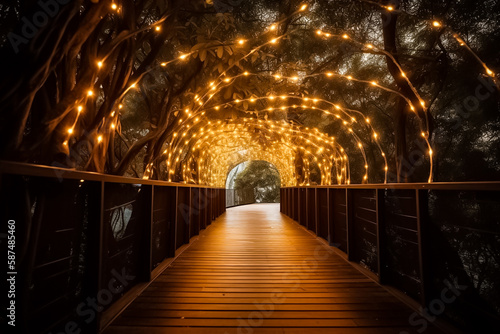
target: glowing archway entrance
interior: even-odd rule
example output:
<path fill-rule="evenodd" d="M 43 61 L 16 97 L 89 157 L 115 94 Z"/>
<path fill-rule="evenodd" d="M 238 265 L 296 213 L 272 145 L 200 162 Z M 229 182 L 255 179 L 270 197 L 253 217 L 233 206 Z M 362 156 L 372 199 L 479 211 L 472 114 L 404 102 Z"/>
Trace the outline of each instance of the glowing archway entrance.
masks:
<path fill-rule="evenodd" d="M 227 175 L 226 184 L 226 206 L 228 207 L 246 204 L 257 203 L 279 203 L 280 199 L 281 177 L 279 170 L 274 164 L 264 160 L 248 160 L 240 163 L 231 169 Z"/>

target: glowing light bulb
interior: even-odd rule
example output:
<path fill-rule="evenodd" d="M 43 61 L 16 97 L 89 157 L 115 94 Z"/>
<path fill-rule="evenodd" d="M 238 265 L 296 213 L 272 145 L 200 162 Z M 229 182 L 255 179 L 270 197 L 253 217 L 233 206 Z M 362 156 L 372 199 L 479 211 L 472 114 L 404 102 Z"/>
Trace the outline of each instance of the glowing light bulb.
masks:
<path fill-rule="evenodd" d="M 116 129 L 114 128 L 116 127 L 114 123 L 112 123 L 111 126 L 112 129 Z"/>
<path fill-rule="evenodd" d="M 112 2 L 111 7 L 113 10 L 117 10 L 118 7 L 117 4 L 113 3 Z"/>
<path fill-rule="evenodd" d="M 228 83 L 231 81 L 229 80 L 231 79 L 227 78 L 223 80 L 225 81 L 224 82 Z"/>
<path fill-rule="evenodd" d="M 486 71 L 489 76 L 494 77 L 495 75 L 495 73 L 489 69 L 487 67 Z"/>
<path fill-rule="evenodd" d="M 300 8 L 300 11 L 303 11 L 307 9 L 307 4 L 303 4 Z"/>
<path fill-rule="evenodd" d="M 392 11 L 395 9 L 391 6 L 388 6 L 387 9 L 388 11 Z"/>
<path fill-rule="evenodd" d="M 277 25 L 275 24 L 274 24 L 270 26 L 269 29 L 271 31 L 273 31 L 277 29 Z"/>
<path fill-rule="evenodd" d="M 243 74 L 244 76 L 248 76 L 249 74 L 249 72 L 244 72 Z"/>
<path fill-rule="evenodd" d="M 238 41 L 238 44 L 243 45 L 245 42 L 245 40 L 241 39 Z"/>
<path fill-rule="evenodd" d="M 162 63 L 161 64 L 162 68 L 163 67 L 167 66 L 167 64 L 168 63 L 164 62 Z"/>
<path fill-rule="evenodd" d="M 83 106 L 78 106 L 78 111 L 79 113 L 82 112 L 83 108 Z"/>
<path fill-rule="evenodd" d="M 73 132 L 73 128 L 69 128 L 68 131 L 69 134 L 72 134 Z"/>
<path fill-rule="evenodd" d="M 88 90 L 87 95 L 90 96 L 88 97 L 93 96 L 93 91 L 92 90 Z"/>
<path fill-rule="evenodd" d="M 349 35 L 345 34 L 341 37 L 344 39 L 349 39 Z"/>
<path fill-rule="evenodd" d="M 333 73 L 329 72 L 325 74 L 329 77 L 332 77 L 333 75 Z"/>
<path fill-rule="evenodd" d="M 101 143 L 103 140 L 103 138 L 101 134 L 100 137 L 99 135 L 97 139 L 98 143 Z"/>
<path fill-rule="evenodd" d="M 103 66 L 103 62 L 101 61 L 100 60 L 97 64 L 98 68 L 102 68 Z"/>
<path fill-rule="evenodd" d="M 378 85 L 378 83 L 374 81 L 373 82 L 372 80 L 371 85 L 376 86 Z"/>
<path fill-rule="evenodd" d="M 366 47 L 370 49 L 373 49 L 375 47 L 371 44 L 367 44 Z"/>
<path fill-rule="evenodd" d="M 161 29 L 161 27 L 160 26 L 156 26 L 155 29 L 156 31 L 160 31 Z"/>
<path fill-rule="evenodd" d="M 275 44 L 276 43 L 278 39 L 276 37 L 274 40 L 273 38 L 270 42 L 270 43 Z"/>
<path fill-rule="evenodd" d="M 316 31 L 317 35 L 322 35 L 323 32 L 320 30 L 318 30 Z"/>
<path fill-rule="evenodd" d="M 119 109 L 122 109 L 123 108 L 123 104 L 119 104 Z"/>
<path fill-rule="evenodd" d="M 436 21 L 432 21 L 434 22 L 432 23 L 434 27 L 441 27 L 442 26 L 440 22 Z"/>
<path fill-rule="evenodd" d="M 184 55 L 179 56 L 179 59 L 183 60 L 187 58 L 188 55 L 186 54 L 182 54 Z"/>

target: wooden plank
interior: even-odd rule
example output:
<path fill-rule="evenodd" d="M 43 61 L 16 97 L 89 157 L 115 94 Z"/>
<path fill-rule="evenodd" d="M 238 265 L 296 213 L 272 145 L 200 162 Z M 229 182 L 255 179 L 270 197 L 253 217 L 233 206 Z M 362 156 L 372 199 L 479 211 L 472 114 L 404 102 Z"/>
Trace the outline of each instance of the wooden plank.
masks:
<path fill-rule="evenodd" d="M 115 320 L 105 333 L 244 333 L 248 332 L 269 333 L 396 333 L 403 331 L 415 333 L 408 320 L 413 311 L 347 262 L 304 228 L 279 212 L 279 204 L 245 206 L 228 209 L 227 213 L 213 223 L 211 228 L 202 232 L 199 238 L 183 253 Z"/>

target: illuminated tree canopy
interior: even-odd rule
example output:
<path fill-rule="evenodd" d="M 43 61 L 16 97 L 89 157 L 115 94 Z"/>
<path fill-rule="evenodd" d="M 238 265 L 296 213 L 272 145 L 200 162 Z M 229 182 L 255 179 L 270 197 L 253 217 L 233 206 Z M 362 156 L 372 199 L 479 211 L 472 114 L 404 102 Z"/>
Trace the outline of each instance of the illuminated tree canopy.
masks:
<path fill-rule="evenodd" d="M 78 0 L 69 3 L 53 1 L 45 7 L 34 1 L 10 1 L 0 6 L 2 25 L 2 69 L 4 76 L 0 93 L 2 158 L 113 174 L 224 187 L 228 172 L 242 161 L 266 160 L 278 168 L 283 186 L 415 181 L 497 179 L 500 173 L 499 100 L 498 72 L 500 3 L 464 1 L 457 4 L 445 1 L 326 1 L 244 1 L 116 0 L 100 1 Z"/>

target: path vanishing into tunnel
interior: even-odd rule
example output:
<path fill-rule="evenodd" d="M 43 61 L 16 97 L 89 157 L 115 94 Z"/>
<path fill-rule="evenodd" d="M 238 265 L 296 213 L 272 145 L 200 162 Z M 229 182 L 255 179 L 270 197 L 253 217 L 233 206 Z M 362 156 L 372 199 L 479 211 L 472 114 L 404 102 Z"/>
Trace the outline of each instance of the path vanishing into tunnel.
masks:
<path fill-rule="evenodd" d="M 420 327 L 412 327 L 409 320 L 412 310 L 383 288 L 360 272 L 323 242 L 308 232 L 301 226 L 279 212 L 279 204 L 258 204 L 229 209 L 207 229 L 106 329 L 105 333 L 330 333 L 399 333 L 403 331 L 415 334 Z M 437 329 L 429 327 L 424 333 L 440 333 Z"/>

